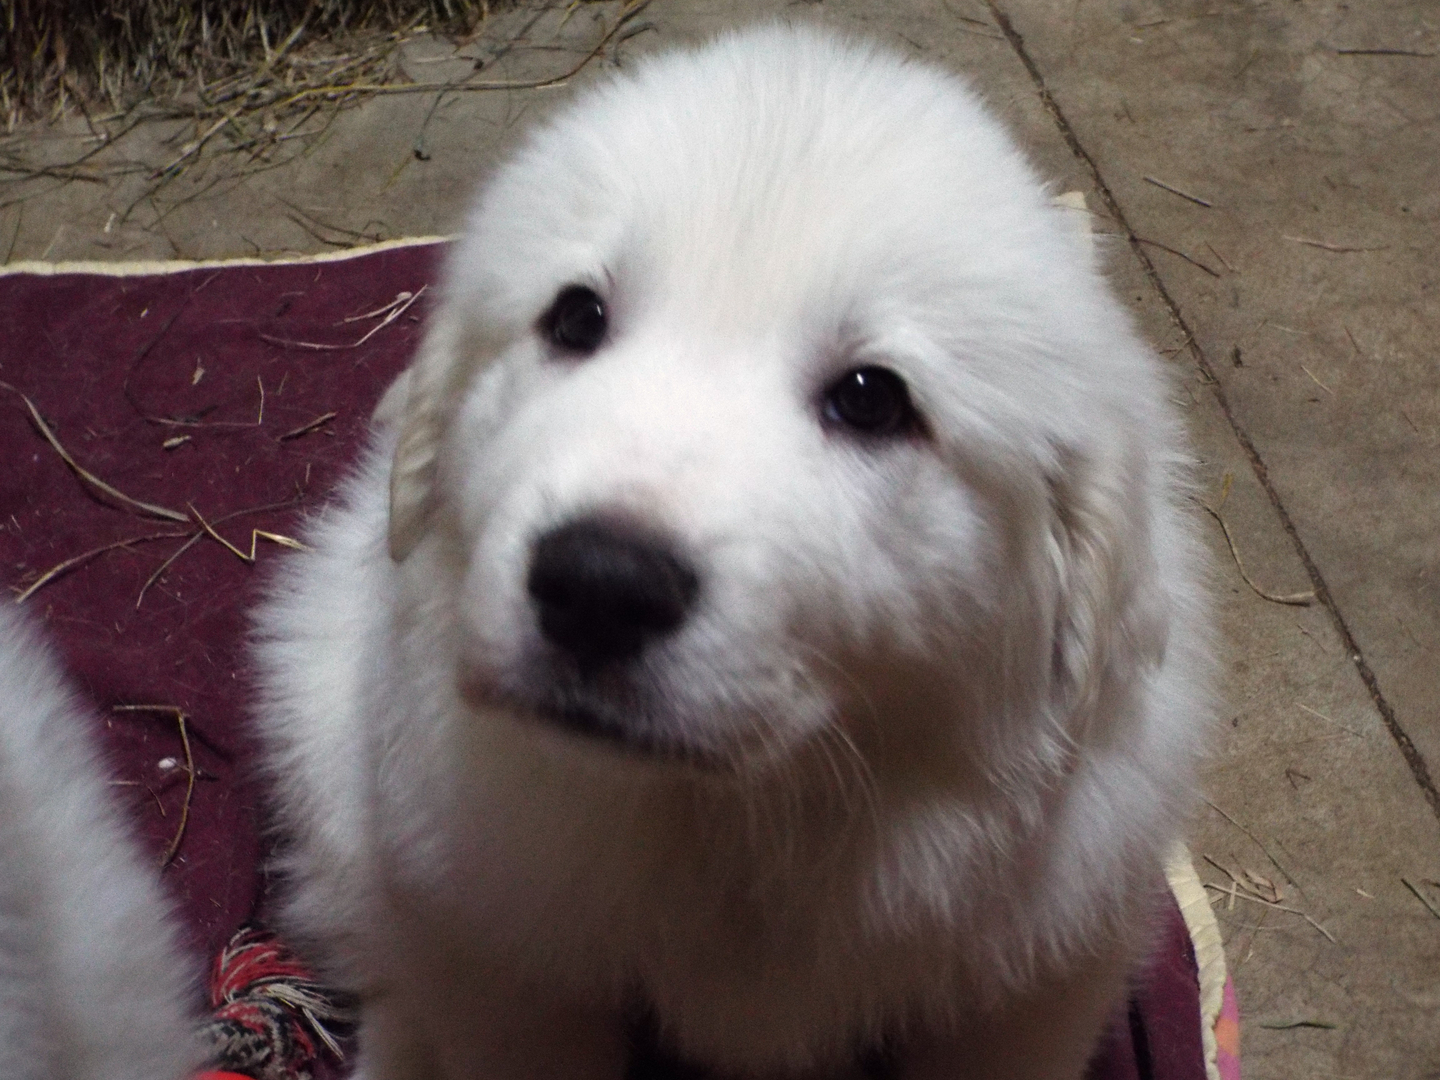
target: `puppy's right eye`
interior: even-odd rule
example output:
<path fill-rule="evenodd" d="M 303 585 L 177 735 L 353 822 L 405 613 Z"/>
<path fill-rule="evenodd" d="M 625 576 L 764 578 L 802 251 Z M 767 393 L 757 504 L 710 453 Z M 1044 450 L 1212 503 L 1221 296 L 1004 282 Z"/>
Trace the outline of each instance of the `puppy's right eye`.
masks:
<path fill-rule="evenodd" d="M 552 342 L 561 349 L 568 352 L 588 354 L 594 352 L 603 341 L 607 328 L 607 319 L 603 301 L 591 288 L 572 284 L 561 291 L 542 321 L 542 329 Z"/>
<path fill-rule="evenodd" d="M 822 417 L 826 422 L 868 436 L 883 437 L 915 432 L 920 422 L 903 379 L 893 371 L 880 366 L 866 366 L 848 371 L 826 389 L 822 405 Z"/>

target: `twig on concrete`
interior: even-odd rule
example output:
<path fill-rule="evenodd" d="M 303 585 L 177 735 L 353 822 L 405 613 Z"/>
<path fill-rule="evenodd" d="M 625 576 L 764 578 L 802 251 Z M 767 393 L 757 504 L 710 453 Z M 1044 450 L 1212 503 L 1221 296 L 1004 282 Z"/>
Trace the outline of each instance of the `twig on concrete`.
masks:
<path fill-rule="evenodd" d="M 1145 175 L 1142 180 L 1189 201 L 1206 208 L 1214 208 L 1214 203 L 1184 191 L 1152 176 Z"/>
<path fill-rule="evenodd" d="M 1306 895 L 1301 885 L 1278 859 L 1273 854 L 1268 847 L 1250 830 L 1207 798 L 1203 799 L 1209 807 L 1219 814 L 1253 841 L 1302 896 Z"/>
<path fill-rule="evenodd" d="M 1323 382 L 1306 366 L 1301 364 L 1302 371 L 1323 390 L 1328 394 L 1334 397 L 1334 391 Z"/>
<path fill-rule="evenodd" d="M 1206 241 L 1206 245 L 1227 270 L 1233 273 L 1237 272 L 1235 269 L 1225 258 L 1209 241 Z"/>
<path fill-rule="evenodd" d="M 1401 881 L 1437 919 L 1440 919 L 1440 908 L 1426 896 L 1416 884 L 1407 878 L 1402 877 Z M 1423 882 L 1429 884 L 1436 884 L 1433 882 Z"/>
<path fill-rule="evenodd" d="M 102 184 L 106 182 L 106 177 L 91 172 L 54 166 L 43 166 L 31 167 L 16 165 L 0 165 L 0 172 L 13 174 L 22 180 L 45 177 L 67 181 L 76 180 Z"/>
<path fill-rule="evenodd" d="M 1250 895 L 1256 896 L 1273 903 L 1281 903 L 1285 898 L 1283 889 L 1270 879 L 1242 867 L 1242 876 L 1238 876 L 1209 855 L 1201 855 L 1204 860 L 1227 875 L 1236 886 Z"/>
<path fill-rule="evenodd" d="M 1313 589 L 1291 594 L 1276 594 L 1264 590 L 1251 579 L 1245 569 L 1232 535 L 1225 520 L 1219 512 L 1200 501 L 1200 506 L 1217 521 L 1222 530 L 1239 573 L 1246 584 L 1261 598 L 1276 603 L 1293 606 L 1308 606 L 1314 601 L 1315 594 Z"/>
<path fill-rule="evenodd" d="M 1384 56 L 1419 57 L 1426 58 L 1435 57 L 1438 53 L 1396 48 L 1378 47 L 1380 48 L 1338 48 L 1334 51 L 1339 55 L 1361 55 Z"/>
<path fill-rule="evenodd" d="M 1318 248 L 1326 251 L 1338 253 L 1369 252 L 1387 250 L 1390 245 L 1358 246 L 1339 245 L 1312 239 L 1282 234 L 1284 239 L 1304 245 Z"/>
<path fill-rule="evenodd" d="M 1268 901 L 1256 896 L 1208 883 L 1207 887 L 1219 890 L 1229 896 L 1277 910 L 1297 915 L 1301 917 L 1332 943 L 1338 943 L 1333 934 L 1311 916 L 1301 910 L 1285 905 Z"/>
<path fill-rule="evenodd" d="M 1182 258 L 1211 276 L 1217 278 L 1221 276 L 1219 272 L 1181 251 L 1159 242 L 1136 235 L 1133 236 L 1135 242 L 1155 247 Z"/>
<path fill-rule="evenodd" d="M 1367 358 L 1347 325 L 1341 324 L 1357 355 L 1363 359 Z"/>
<path fill-rule="evenodd" d="M 328 246 L 338 248 L 355 248 L 359 241 L 351 240 L 336 240 L 323 236 L 300 215 L 293 213 L 285 216 L 314 239 Z M 348 232 L 351 230 L 342 230 Z"/>
<path fill-rule="evenodd" d="M 1302 703 L 1297 701 L 1296 705 L 1301 709 L 1325 721 L 1357 738 L 1365 738 L 1364 733 L 1351 728 L 1316 710 Z"/>
<path fill-rule="evenodd" d="M 178 171 L 179 167 L 191 157 L 199 152 L 209 141 L 216 134 L 224 127 L 234 121 L 243 110 L 243 105 L 228 112 L 212 125 L 202 134 L 182 147 L 179 155 L 167 164 L 151 173 L 148 179 L 155 180 Z"/>

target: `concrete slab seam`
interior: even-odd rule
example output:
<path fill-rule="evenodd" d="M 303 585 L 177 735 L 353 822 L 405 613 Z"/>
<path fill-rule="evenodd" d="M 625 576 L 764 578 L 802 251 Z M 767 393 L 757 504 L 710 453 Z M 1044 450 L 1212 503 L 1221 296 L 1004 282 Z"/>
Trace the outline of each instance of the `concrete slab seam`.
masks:
<path fill-rule="evenodd" d="M 1169 292 L 1093 158 L 1087 152 L 1047 86 L 1043 76 L 1007 14 L 995 0 L 985 0 L 997 25 L 1029 74 L 1046 109 L 1073 155 L 1085 166 L 1108 211 L 1123 230 L 1133 253 L 1185 339 L 1191 354 L 1205 378 L 1232 431 L 1241 446 L 1306 571 L 1318 600 L 1328 613 L 1375 706 L 1436 818 L 1440 820 L 1440 795 L 1421 752 L 1400 723 L 1315 563 L 1293 522 L 1255 444 L 1234 415 L 1223 386 L 1173 296 Z"/>

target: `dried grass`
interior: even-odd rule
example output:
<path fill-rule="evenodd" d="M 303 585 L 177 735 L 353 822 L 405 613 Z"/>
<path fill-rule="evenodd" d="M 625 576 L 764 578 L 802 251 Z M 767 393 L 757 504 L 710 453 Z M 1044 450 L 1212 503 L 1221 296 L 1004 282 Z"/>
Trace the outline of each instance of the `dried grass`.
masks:
<path fill-rule="evenodd" d="M 1242 900 L 1275 910 L 1299 916 L 1332 943 L 1337 943 L 1334 935 L 1320 923 L 1304 911 L 1271 898 L 1280 895 L 1273 882 L 1268 879 L 1244 870 L 1238 875 L 1209 855 L 1201 855 L 1205 861 L 1226 875 L 1230 882 L 1228 886 L 1206 882 L 1205 887 L 1215 890 L 1229 902 L 1227 909 L 1233 909 L 1234 900 Z"/>
<path fill-rule="evenodd" d="M 119 713 L 135 713 L 168 715 L 175 718 L 184 755 L 184 769 L 186 776 L 186 788 L 177 827 L 159 862 L 160 870 L 167 868 L 177 855 L 186 832 L 195 790 L 196 768 L 187 723 L 187 714 L 181 709 L 173 705 L 124 704 L 112 706 L 112 711 Z M 161 805 L 162 817 L 165 811 Z"/>
<path fill-rule="evenodd" d="M 168 98 L 188 88 L 215 99 L 261 70 L 292 88 L 312 83 L 317 75 L 375 77 L 374 40 L 428 30 L 466 36 L 490 13 L 487 0 L 1 0 L 0 51 L 7 63 L 0 79 L 0 105 L 11 121 L 70 108 L 123 110 L 142 97 Z"/>
<path fill-rule="evenodd" d="M 178 511 L 130 497 L 99 478 L 81 466 L 59 441 L 31 399 L 9 383 L 0 381 L 0 389 L 8 390 L 18 395 L 28 409 L 32 423 L 77 477 L 96 491 L 123 505 L 134 509 L 143 515 L 182 523 L 190 520 L 186 515 Z"/>
<path fill-rule="evenodd" d="M 158 540 L 184 537 L 185 541 L 160 564 L 141 587 L 135 604 L 138 610 L 146 593 L 177 560 L 203 538 L 209 537 L 248 564 L 254 564 L 259 539 L 297 550 L 304 550 L 304 545 L 291 537 L 260 529 L 252 529 L 249 553 L 245 552 L 220 534 L 214 527 L 239 517 L 293 507 L 303 498 L 303 490 L 298 490 L 295 499 L 230 512 L 212 521 L 206 520 L 189 501 L 186 514 L 132 498 L 79 465 L 59 440 L 31 399 L 11 384 L 0 380 L 0 389 L 12 392 L 21 398 L 29 413 L 32 423 L 83 485 L 136 514 L 181 522 L 197 527 L 191 532 L 167 531 L 139 535 L 100 545 L 70 557 L 44 571 L 25 587 L 18 588 L 15 603 L 22 604 L 43 587 L 107 553 Z M 292 438 L 324 425 L 337 414 L 329 413 L 280 438 Z M 260 415 L 254 426 L 263 424 L 264 396 L 263 382 L 256 376 L 260 392 Z M 310 479 L 307 465 L 306 482 Z"/>
<path fill-rule="evenodd" d="M 536 89 L 563 85 L 603 53 L 650 26 L 636 19 L 650 0 L 570 0 L 564 18 L 593 3 L 604 31 L 594 45 L 559 72 L 532 79 L 494 78 L 490 66 L 526 34 L 542 12 L 502 35 L 504 47 L 493 49 L 479 38 L 493 6 L 484 0 L 81 0 L 0 0 L 11 28 L 0 25 L 0 52 L 27 58 L 0 73 L 0 118 L 11 132 L 24 119 L 82 113 L 90 136 L 70 131 L 84 148 L 57 159 L 58 144 L 23 131 L 0 141 L 0 183 L 16 194 L 0 202 L 0 210 L 81 180 L 106 184 L 118 201 L 104 232 L 128 224 L 143 207 L 139 228 L 163 232 L 177 254 L 182 254 L 163 224 L 168 215 L 222 184 L 239 184 L 257 174 L 284 167 L 309 153 L 324 140 L 339 112 L 379 95 L 435 94 L 432 114 L 442 95 Z M 468 61 L 470 70 L 447 80 L 415 80 L 401 65 L 401 45 L 424 32 L 448 35 L 456 45 L 449 59 Z M 383 230 L 351 230 L 327 224 L 292 205 L 294 222 L 324 245 L 344 248 L 383 238 Z M 150 141 L 137 159 L 127 136 L 148 127 Z M 414 148 L 416 157 L 425 158 L 423 126 Z M 10 246 L 12 255 L 21 219 L 17 214 Z M 515 0 L 495 0 L 493 10 L 511 6 Z"/>

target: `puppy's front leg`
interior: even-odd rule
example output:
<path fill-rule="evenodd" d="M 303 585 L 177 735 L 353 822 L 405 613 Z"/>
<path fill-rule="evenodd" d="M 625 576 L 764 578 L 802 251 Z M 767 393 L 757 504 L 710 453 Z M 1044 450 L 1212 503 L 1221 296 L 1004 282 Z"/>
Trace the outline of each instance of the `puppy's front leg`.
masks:
<path fill-rule="evenodd" d="M 623 1024 L 612 1010 L 582 1006 L 531 988 L 522 988 L 492 971 L 487 978 L 447 979 L 432 969 L 425 980 L 417 976 L 404 981 L 405 991 L 393 990 L 364 1002 L 359 1033 L 360 1053 L 354 1080 L 607 1080 L 623 1078 L 629 1052 Z"/>
<path fill-rule="evenodd" d="M 1099 957 L 1074 974 L 1045 982 L 1019 1001 L 995 1013 L 983 1016 L 954 1034 L 922 1036 L 906 1049 L 898 1074 L 899 1080 L 1080 1080 L 1108 1020 L 1125 995 L 1130 967 L 1127 954 L 1118 950 L 1110 956 Z"/>
<path fill-rule="evenodd" d="M 566 999 L 549 988 L 521 984 L 492 969 L 450 985 L 429 987 L 429 1014 L 420 1021 L 430 1033 L 438 1065 L 436 1080 L 621 1080 L 626 1069 L 628 1049 L 624 1024 L 616 1010 Z M 418 1008 L 425 1008 L 426 997 L 417 997 Z"/>
<path fill-rule="evenodd" d="M 351 1080 L 438 1080 L 439 1068 L 424 1027 L 407 1015 L 404 1004 L 393 991 L 365 1001 L 361 1006 L 358 1064 Z"/>

